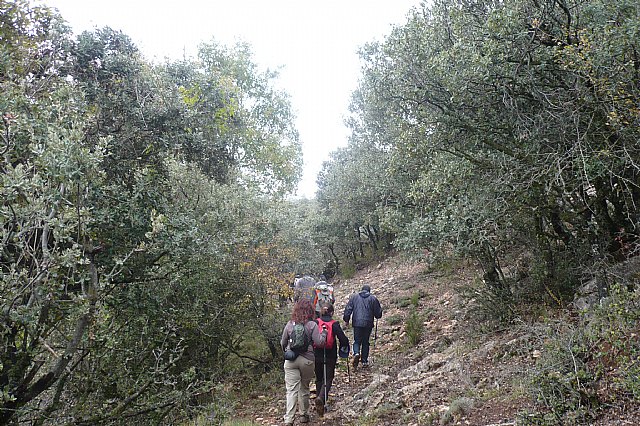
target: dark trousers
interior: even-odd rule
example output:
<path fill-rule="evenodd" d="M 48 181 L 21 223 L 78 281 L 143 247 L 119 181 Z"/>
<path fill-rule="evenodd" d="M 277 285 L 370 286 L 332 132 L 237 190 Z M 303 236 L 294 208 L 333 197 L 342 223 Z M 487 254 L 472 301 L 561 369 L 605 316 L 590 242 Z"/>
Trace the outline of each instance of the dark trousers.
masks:
<path fill-rule="evenodd" d="M 367 363 L 368 359 L 370 346 L 369 341 L 373 327 L 353 327 L 354 333 L 354 339 L 353 350 L 354 354 L 360 354 L 362 362 Z"/>
<path fill-rule="evenodd" d="M 316 398 L 319 398 L 326 403 L 325 394 L 325 388 L 324 377 L 325 365 L 322 360 L 322 357 L 316 357 L 315 365 L 316 387 Z M 326 391 L 327 399 L 332 386 L 333 378 L 334 380 L 337 358 L 326 358 Z"/>

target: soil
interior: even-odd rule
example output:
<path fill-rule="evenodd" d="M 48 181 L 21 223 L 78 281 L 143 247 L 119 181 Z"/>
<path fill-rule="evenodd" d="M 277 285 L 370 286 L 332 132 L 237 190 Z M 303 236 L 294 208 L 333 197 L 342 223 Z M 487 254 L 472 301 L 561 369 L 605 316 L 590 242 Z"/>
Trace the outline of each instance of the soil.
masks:
<path fill-rule="evenodd" d="M 342 312 L 350 295 L 360 290 L 363 284 L 369 284 L 383 306 L 384 314 L 377 324 L 377 332 L 372 333 L 370 367 L 354 369 L 343 359 L 339 362 L 326 414 L 321 418 L 314 412 L 312 399 L 309 426 L 392 425 L 455 425 L 502 426 L 527 424 L 528 413 L 538 410 L 529 389 L 530 373 L 540 352 L 526 325 L 501 330 L 481 331 L 483 326 L 468 314 L 468 300 L 460 297 L 457 288 L 477 278 L 479 272 L 469 265 L 463 265 L 446 272 L 432 270 L 428 265 L 403 261 L 398 257 L 392 257 L 357 273 L 354 278 L 334 282 L 334 293 L 336 297 L 336 319 L 342 320 Z M 258 425 L 282 425 L 285 402 L 284 379 L 282 388 L 271 396 L 262 396 L 238 410 L 238 415 Z M 640 410 L 629 409 L 622 412 L 609 411 L 595 425 L 621 425 L 640 424 Z M 422 336 L 417 343 L 410 345 L 407 324 L 416 318 L 422 325 Z M 353 329 L 346 328 L 347 335 L 352 342 Z M 297 417 L 295 426 L 302 424 Z"/>

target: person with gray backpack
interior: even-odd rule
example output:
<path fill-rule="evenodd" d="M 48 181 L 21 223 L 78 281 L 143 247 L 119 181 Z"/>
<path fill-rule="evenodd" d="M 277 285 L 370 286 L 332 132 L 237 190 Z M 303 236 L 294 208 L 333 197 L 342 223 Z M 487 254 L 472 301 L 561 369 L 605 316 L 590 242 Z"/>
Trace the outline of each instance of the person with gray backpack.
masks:
<path fill-rule="evenodd" d="M 314 298 L 313 302 L 316 314 L 316 318 L 321 317 L 321 305 L 331 304 L 331 305 L 335 304 L 335 298 L 333 292 L 333 287 L 325 281 L 320 281 L 314 285 Z"/>
<path fill-rule="evenodd" d="M 354 369 L 358 367 L 359 362 L 362 361 L 362 367 L 365 368 L 369 366 L 369 352 L 370 346 L 369 341 L 374 325 L 374 317 L 376 320 L 382 317 L 383 310 L 380 303 L 376 297 L 371 294 L 371 287 L 365 283 L 359 293 L 353 294 L 350 298 L 345 308 L 343 319 L 348 327 L 350 319 L 352 320 L 354 335 L 353 351 L 354 355 L 353 360 L 353 365 Z"/>
<path fill-rule="evenodd" d="M 325 345 L 328 333 L 326 326 L 322 330 L 314 320 L 315 312 L 311 301 L 307 299 L 300 299 L 294 306 L 291 318 L 284 327 L 281 339 L 281 346 L 284 352 L 284 367 L 286 391 L 286 412 L 284 416 L 285 425 L 293 425 L 297 409 L 301 414 L 300 423 L 308 423 L 310 419 L 309 413 L 310 399 L 309 401 L 310 389 L 309 385 L 315 373 L 315 358 L 313 345 Z"/>

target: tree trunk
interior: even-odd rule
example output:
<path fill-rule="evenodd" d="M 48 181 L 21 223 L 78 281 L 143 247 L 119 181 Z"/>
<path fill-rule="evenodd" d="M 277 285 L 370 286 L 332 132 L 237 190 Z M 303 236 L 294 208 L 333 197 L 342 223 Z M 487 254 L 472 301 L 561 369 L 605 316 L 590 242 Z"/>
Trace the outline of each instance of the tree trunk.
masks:
<path fill-rule="evenodd" d="M 371 225 L 367 225 L 367 233 L 370 241 L 375 252 L 379 251 L 378 250 L 378 243 L 377 245 L 378 238 L 378 234 L 375 229 L 376 228 Z"/>
<path fill-rule="evenodd" d="M 356 230 L 356 236 L 357 238 L 359 253 L 362 260 L 365 257 L 364 252 L 362 238 L 362 234 L 360 228 L 361 227 L 356 227 L 355 232 Z"/>

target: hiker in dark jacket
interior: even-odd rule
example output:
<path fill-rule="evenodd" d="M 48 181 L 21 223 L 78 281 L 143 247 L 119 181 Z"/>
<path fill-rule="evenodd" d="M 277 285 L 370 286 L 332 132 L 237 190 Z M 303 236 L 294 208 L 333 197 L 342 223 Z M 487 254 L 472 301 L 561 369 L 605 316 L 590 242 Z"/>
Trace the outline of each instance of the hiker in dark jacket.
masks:
<path fill-rule="evenodd" d="M 309 342 L 307 349 L 292 360 L 284 360 L 284 366 L 286 391 L 286 412 L 284 416 L 285 425 L 293 425 L 297 407 L 301 414 L 301 423 L 308 423 L 310 419 L 309 414 L 309 396 L 310 392 L 309 385 L 314 373 L 314 367 L 315 361 L 313 345 L 324 345 L 328 332 L 319 329 L 318 324 L 314 321 L 315 313 L 312 303 L 307 299 L 300 299 L 294 306 L 291 319 L 285 326 L 281 338 L 281 348 L 286 352 L 290 347 L 290 339 L 296 323 L 305 325 L 305 333 Z"/>
<path fill-rule="evenodd" d="M 371 289 L 369 285 L 364 285 L 360 292 L 351 296 L 346 306 L 343 316 L 347 328 L 350 320 L 352 320 L 354 335 L 353 354 L 354 352 L 353 365 L 356 369 L 361 359 L 362 361 L 362 368 L 368 367 L 368 359 L 370 346 L 369 341 L 374 325 L 374 318 L 378 319 L 382 317 L 382 308 L 377 298 L 371 294 Z"/>
<path fill-rule="evenodd" d="M 349 349 L 349 341 L 338 321 L 333 320 L 334 307 L 331 303 L 322 302 L 320 316 L 316 321 L 321 328 L 330 326 L 331 331 L 328 335 L 333 342 L 327 340 L 325 348 L 317 345 L 314 346 L 315 363 L 316 389 L 316 398 L 315 403 L 316 411 L 319 416 L 323 416 L 335 374 L 335 370 L 338 356 L 338 347 L 348 355 Z"/>

